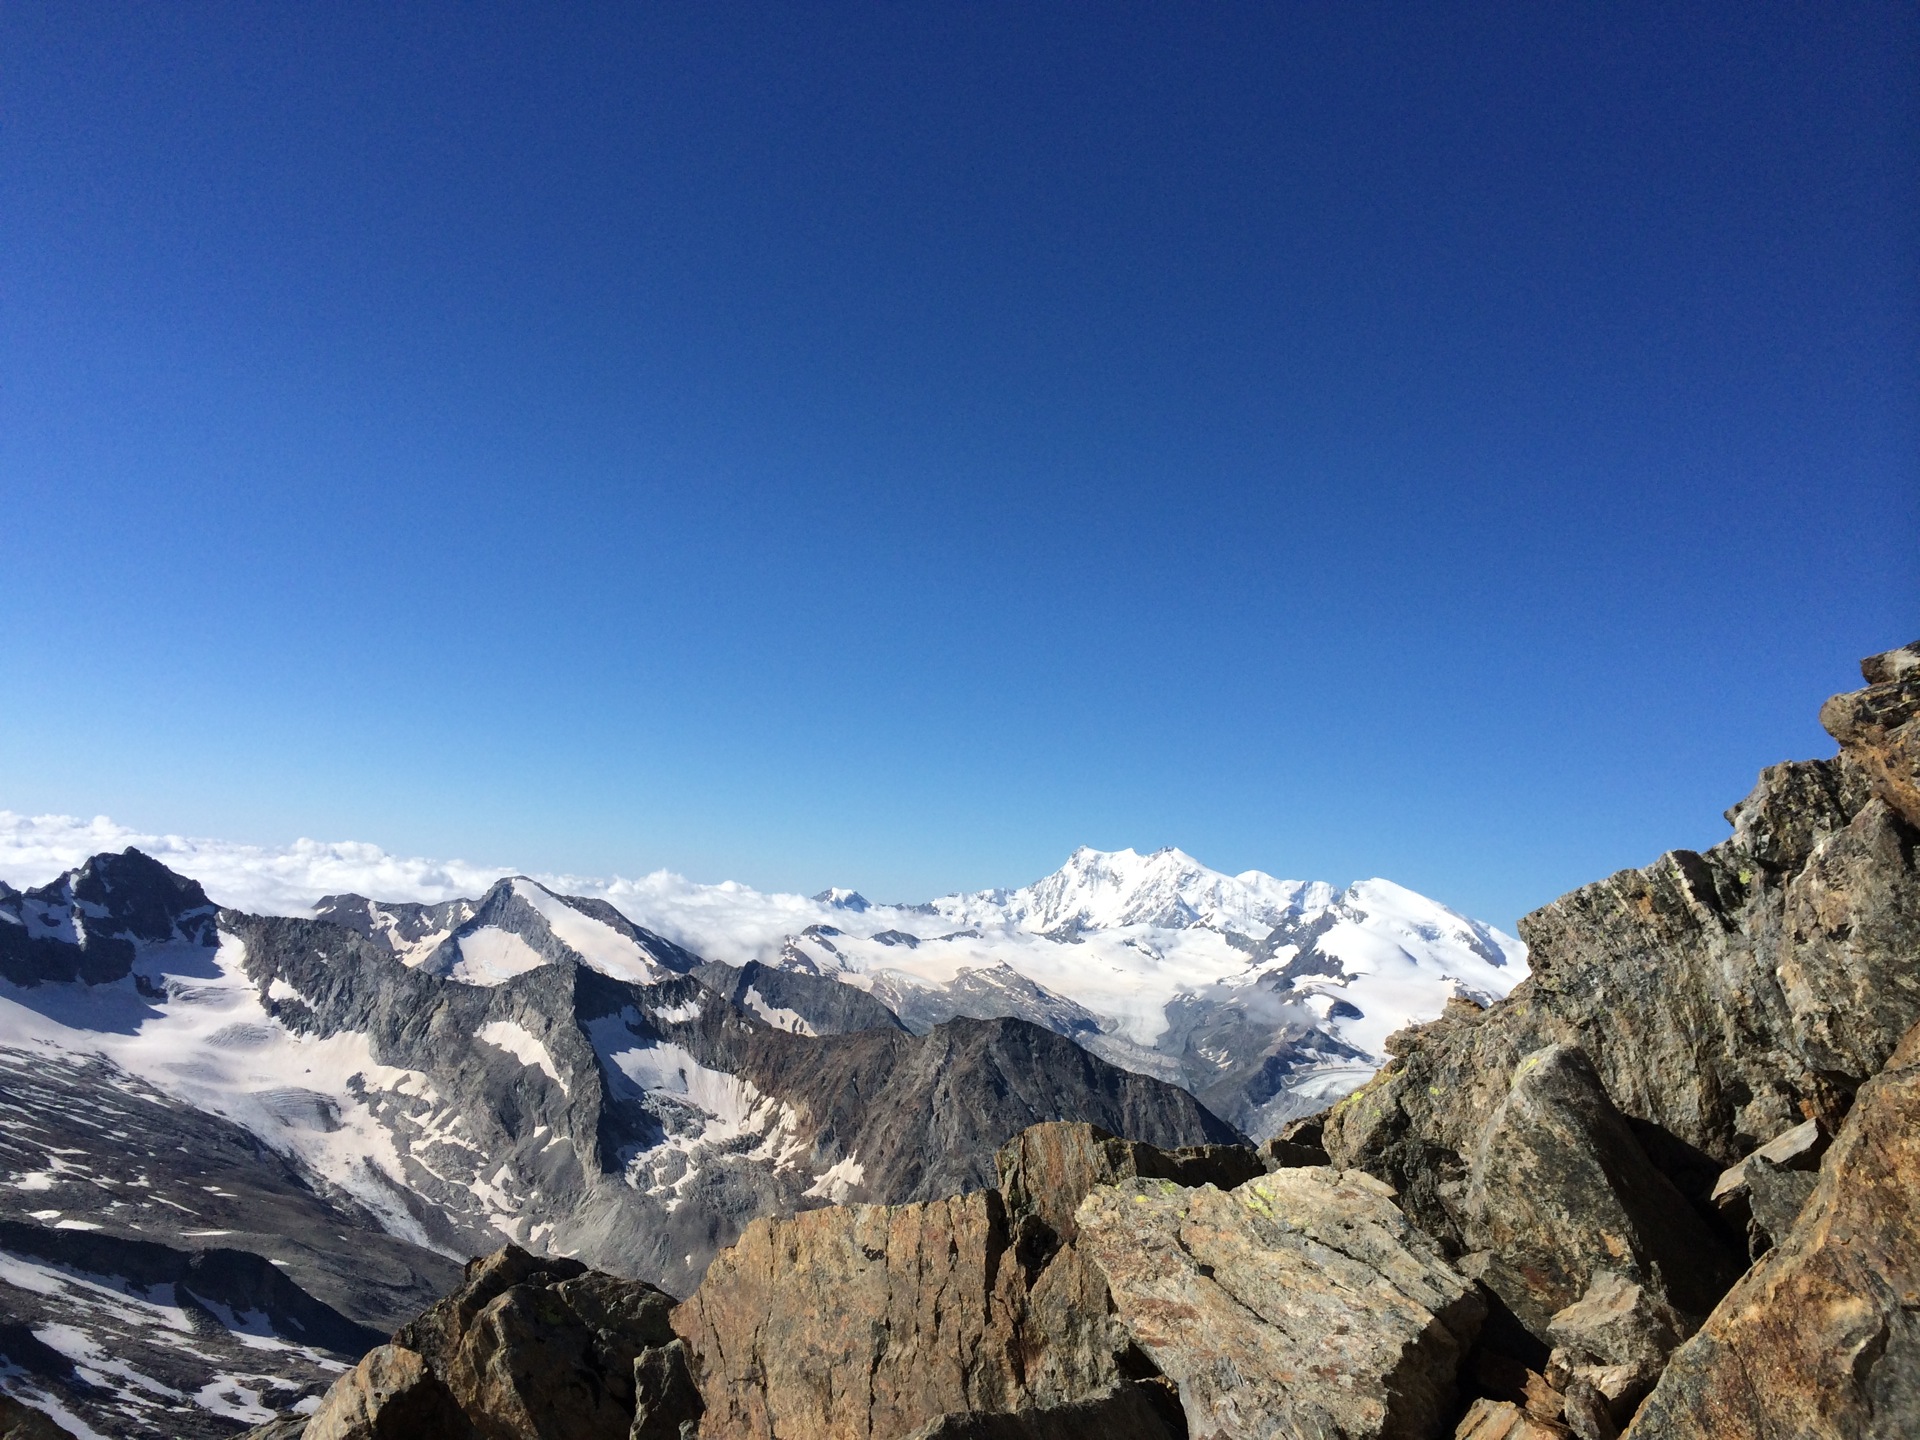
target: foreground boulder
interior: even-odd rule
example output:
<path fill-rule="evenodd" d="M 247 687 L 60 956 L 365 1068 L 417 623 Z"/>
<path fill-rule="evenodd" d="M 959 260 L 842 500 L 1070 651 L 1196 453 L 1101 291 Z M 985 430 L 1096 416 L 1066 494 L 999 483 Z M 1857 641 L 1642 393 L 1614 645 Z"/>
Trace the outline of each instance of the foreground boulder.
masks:
<path fill-rule="evenodd" d="M 471 1440 L 475 1432 L 445 1384 L 434 1375 L 418 1352 L 390 1343 L 374 1349 L 328 1391 L 319 1408 L 300 1433 L 302 1440 Z"/>
<path fill-rule="evenodd" d="M 1900 1437 L 1920 1435 L 1920 1026 L 1909 1032 L 1882 1074 L 1867 1085 L 1826 1157 L 1812 1197 L 1785 1238 L 1734 1287 L 1698 1334 L 1678 1350 L 1628 1432 L 1632 1440 L 1674 1440 L 1739 1435 L 1764 1440 L 1813 1437 Z"/>
<path fill-rule="evenodd" d="M 1163 1179 L 1182 1186 L 1209 1184 L 1228 1190 L 1265 1172 L 1262 1156 L 1251 1147 L 1219 1144 L 1162 1149 L 1142 1142 L 1115 1137 L 1095 1126 L 1078 1122 L 1054 1122 L 1029 1127 L 1002 1147 L 995 1160 L 1001 1195 L 1012 1213 L 1042 1221 L 1061 1241 L 1074 1238 L 1075 1214 L 1082 1200 L 1096 1187 L 1135 1177 Z"/>
<path fill-rule="evenodd" d="M 900 1207 L 853 1206 L 755 1222 L 675 1314 L 704 1400 L 703 1440 L 899 1440 L 903 1437 L 1141 1436 L 1420 1436 L 1438 1432 L 1454 1401 L 1454 1375 L 1481 1319 L 1479 1294 L 1396 1209 L 1386 1188 L 1365 1175 L 1297 1168 L 1267 1174 L 1258 1156 L 1242 1146 L 1163 1152 L 1074 1124 L 1030 1128 L 999 1154 L 1004 1189 Z"/>
<path fill-rule="evenodd" d="M 716 1258 L 698 1290 L 674 1315 L 674 1325 L 691 1350 L 706 1412 L 701 1433 L 708 1440 L 895 1440 L 948 1413 L 1011 1411 L 1064 1404 L 1106 1393 L 1122 1381 L 1127 1338 L 1109 1319 L 1103 1283 L 1069 1247 L 1022 1265 L 1004 1202 L 994 1190 L 949 1199 L 894 1207 L 856 1206 L 811 1211 L 783 1220 L 755 1220 L 734 1247 Z"/>
<path fill-rule="evenodd" d="M 1434 1244 L 1405 1221 L 1384 1185 L 1363 1174 L 1294 1167 L 1257 1178 L 1229 1192 L 1207 1184 L 1192 1190 L 1162 1180 L 1133 1180 L 1093 1190 L 1078 1209 L 1078 1246 L 1107 1280 L 1116 1317 L 1155 1366 L 1177 1385 L 1194 1436 L 1425 1436 L 1435 1433 L 1453 1406 L 1455 1372 L 1477 1332 L 1485 1309 L 1473 1286 L 1444 1262 Z"/>

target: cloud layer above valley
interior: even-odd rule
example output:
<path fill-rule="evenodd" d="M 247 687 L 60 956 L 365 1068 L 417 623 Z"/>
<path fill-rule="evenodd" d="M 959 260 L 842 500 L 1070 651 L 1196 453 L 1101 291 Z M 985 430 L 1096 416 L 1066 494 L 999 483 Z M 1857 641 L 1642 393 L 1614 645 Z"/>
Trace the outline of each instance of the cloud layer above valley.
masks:
<path fill-rule="evenodd" d="M 216 904 L 260 914 L 305 915 L 323 895 L 355 892 L 378 900 L 428 902 L 478 895 L 499 878 L 524 872 L 509 866 L 394 855 L 369 842 L 300 839 L 281 847 L 254 846 L 207 838 L 141 832 L 99 815 L 90 820 L 60 815 L 28 816 L 0 809 L 0 880 L 22 889 L 47 883 L 95 854 L 134 847 L 201 883 Z M 711 958 L 742 960 L 758 956 L 785 936 L 834 914 L 827 906 L 798 895 L 764 894 L 734 882 L 702 886 L 665 869 L 634 880 L 534 873 L 531 877 L 561 893 L 605 898 L 644 925 L 679 943 L 699 946 Z"/>

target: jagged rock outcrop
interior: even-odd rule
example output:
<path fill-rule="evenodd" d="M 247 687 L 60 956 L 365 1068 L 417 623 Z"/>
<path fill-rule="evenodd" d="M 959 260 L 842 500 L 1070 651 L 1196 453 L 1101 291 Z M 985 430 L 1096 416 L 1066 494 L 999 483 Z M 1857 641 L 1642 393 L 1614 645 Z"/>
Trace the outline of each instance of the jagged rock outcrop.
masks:
<path fill-rule="evenodd" d="M 1920 704 L 1920 641 L 1861 662 L 1868 689 L 1832 697 L 1821 710 L 1821 723 L 1859 764 L 1876 794 L 1911 826 L 1920 826 Z"/>
<path fill-rule="evenodd" d="M 1513 1402 L 1482 1397 L 1475 1400 L 1455 1430 L 1453 1440 L 1563 1440 L 1569 1432 L 1559 1425 L 1542 1421 L 1528 1414 L 1523 1407 Z"/>
<path fill-rule="evenodd" d="M 485 1440 L 625 1440 L 636 1408 L 635 1365 L 651 1347 L 668 1345 L 675 1339 L 667 1320 L 674 1300 L 652 1286 L 602 1273 L 562 1257 L 537 1257 L 512 1246 L 469 1264 L 463 1286 L 395 1334 L 394 1345 L 419 1356 Z"/>
<path fill-rule="evenodd" d="M 1189 1432 L 1176 1390 L 1162 1378 L 1126 1381 L 1097 1396 L 1057 1405 L 1012 1412 L 964 1412 L 946 1415 L 914 1432 L 907 1440 L 1187 1440 Z"/>
<path fill-rule="evenodd" d="M 510 1246 L 467 1265 L 462 1285 L 369 1353 L 331 1388 L 301 1434 L 301 1440 L 629 1440 L 629 1435 L 678 1437 L 680 1420 L 699 1415 L 682 1349 L 668 1324 L 673 1298 L 642 1282 L 619 1279 L 562 1257 L 540 1258 Z"/>
<path fill-rule="evenodd" d="M 1261 1176 L 1229 1192 L 1207 1185 L 1188 1190 L 1163 1180 L 1132 1180 L 1093 1189 L 1078 1209 L 1078 1246 L 1108 1282 L 1116 1318 L 1160 1370 L 1177 1385 L 1194 1436 L 1427 1436 L 1437 1431 L 1453 1405 L 1455 1371 L 1477 1333 L 1485 1309 L 1476 1291 L 1400 1213 L 1385 1186 L 1365 1174 L 1296 1167 Z"/>
<path fill-rule="evenodd" d="M 1920 1025 L 1909 1032 L 1881 1074 L 1866 1085 L 1822 1164 L 1815 1191 L 1790 1231 L 1729 1293 L 1698 1334 L 1677 1350 L 1628 1432 L 1629 1440 L 1698 1440 L 1733 1435 L 1775 1440 L 1845 1437 L 1878 1440 L 1920 1434 Z"/>
<path fill-rule="evenodd" d="M 1920 875 L 1912 810 L 1914 714 L 1920 711 L 1920 667 L 1913 647 L 1863 664 L 1870 689 L 1830 701 L 1822 715 L 1843 748 L 1835 759 L 1772 766 L 1730 816 L 1734 836 L 1704 854 L 1681 851 L 1574 892 L 1522 920 L 1534 975 L 1488 1010 L 1466 1003 L 1389 1041 L 1394 1063 L 1328 1117 L 1324 1144 L 1335 1163 L 1364 1169 L 1394 1186 L 1406 1211 L 1456 1255 L 1474 1255 L 1493 1288 L 1539 1250 L 1545 1232 L 1532 1220 L 1507 1224 L 1501 1214 L 1519 1199 L 1536 1212 L 1576 1216 L 1597 1166 L 1620 1196 L 1649 1193 L 1648 1166 L 1688 1203 L 1624 1204 L 1621 1214 L 1640 1216 L 1631 1231 L 1570 1225 L 1551 1246 L 1561 1278 L 1505 1285 L 1504 1298 L 1543 1344 L 1548 1306 L 1605 1269 L 1644 1287 L 1691 1326 L 1737 1267 L 1738 1236 L 1724 1232 L 1717 1260 L 1694 1217 L 1712 1216 L 1707 1197 L 1724 1169 L 1808 1118 L 1832 1128 L 1920 1014 Z M 1557 1046 L 1586 1056 L 1601 1099 L 1623 1117 L 1617 1125 L 1589 1106 L 1594 1125 L 1581 1165 L 1534 1167 L 1525 1196 L 1499 1174 L 1524 1061 Z M 1606 1264 L 1591 1248 L 1610 1234 L 1622 1247 Z"/>
<path fill-rule="evenodd" d="M 396 952 L 336 923 L 226 914 L 222 923 L 244 947 L 246 968 L 273 1019 L 302 1035 L 364 1037 L 374 1060 L 418 1074 L 437 1102 L 426 1109 L 412 1093 L 364 1088 L 359 1098 L 394 1135 L 402 1185 L 428 1203 L 418 1206 L 431 1238 L 446 1248 L 488 1250 L 503 1229 L 519 1243 L 578 1254 L 595 1264 L 683 1291 L 693 1288 L 714 1251 L 732 1242 L 749 1219 L 841 1200 L 927 1200 L 993 1184 L 995 1149 L 1034 1122 L 1073 1117 L 1165 1145 L 1237 1141 L 1240 1135 L 1179 1088 L 1111 1066 L 1060 1036 L 1018 1020 L 955 1020 L 919 1037 L 892 1026 L 816 1036 L 778 1028 L 689 975 L 636 984 L 580 963 L 549 962 L 490 986 L 464 984 L 406 964 Z M 430 929 L 416 944 L 445 947 Z"/>
<path fill-rule="evenodd" d="M 1104 1286 L 1068 1248 L 1029 1268 L 1020 1262 L 1006 1208 L 996 1191 L 893 1207 L 840 1207 L 751 1224 L 736 1245 L 716 1258 L 701 1286 L 674 1315 L 675 1329 L 688 1341 L 706 1411 L 701 1430 L 705 1440 L 894 1440 L 947 1413 L 1009 1411 L 1082 1399 L 1105 1392 L 1121 1381 L 1126 1339 L 1107 1322 Z M 1050 1307 L 1046 1291 L 1058 1292 L 1064 1312 L 1086 1322 L 1050 1334 L 1035 1318 Z"/>
<path fill-rule="evenodd" d="M 1092 1125 L 1079 1122 L 1055 1122 L 1029 1127 L 1004 1145 L 995 1157 L 1000 1192 L 1011 1213 L 1043 1222 L 1057 1240 L 1072 1240 L 1078 1231 L 1074 1217 L 1082 1200 L 1096 1187 L 1135 1177 L 1167 1180 L 1181 1186 L 1212 1185 L 1228 1190 L 1266 1172 L 1258 1153 L 1246 1146 L 1208 1145 L 1165 1150 L 1138 1141 L 1118 1138 Z"/>
<path fill-rule="evenodd" d="M 389 1343 L 371 1351 L 327 1392 L 320 1406 L 300 1432 L 300 1440 L 474 1440 L 474 1432 L 446 1385 L 432 1372 L 418 1352 Z"/>
<path fill-rule="evenodd" d="M 1722 1173 L 1709 1196 L 1714 1206 L 1730 1224 L 1746 1229 L 1751 1255 L 1756 1258 L 1789 1230 L 1812 1192 L 1820 1160 L 1831 1137 L 1818 1119 L 1810 1119 L 1788 1130 Z"/>

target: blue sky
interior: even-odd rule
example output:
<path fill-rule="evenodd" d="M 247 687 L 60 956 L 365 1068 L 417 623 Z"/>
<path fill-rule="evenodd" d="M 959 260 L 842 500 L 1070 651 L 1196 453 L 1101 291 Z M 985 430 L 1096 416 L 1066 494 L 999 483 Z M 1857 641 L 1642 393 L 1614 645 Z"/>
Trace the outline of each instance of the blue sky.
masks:
<path fill-rule="evenodd" d="M 12 655 L 0 683 L 0 809 L 110 815 L 132 826 L 275 844 L 302 834 L 543 870 L 684 874 L 903 899 L 1035 878 L 1076 846 L 1180 846 L 1218 868 L 1344 880 L 1379 873 L 1501 924 L 1579 883 L 1724 834 L 1719 816 L 1772 760 L 1832 752 L 1813 715 L 1864 654 L 1920 636 L 1920 422 L 1916 367 L 1920 29 L 1911 6 L 823 5 L 46 5 L 0 9 L 0 488 L 8 534 L 0 604 Z"/>

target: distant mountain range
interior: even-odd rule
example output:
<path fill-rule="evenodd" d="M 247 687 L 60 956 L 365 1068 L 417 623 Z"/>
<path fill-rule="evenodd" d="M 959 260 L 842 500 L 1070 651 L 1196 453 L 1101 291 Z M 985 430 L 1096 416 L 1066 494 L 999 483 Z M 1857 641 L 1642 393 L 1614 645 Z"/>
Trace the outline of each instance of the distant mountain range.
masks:
<path fill-rule="evenodd" d="M 750 1218 L 834 1202 L 924 1200 L 988 1186 L 994 1149 L 1037 1120 L 1079 1119 L 1166 1147 L 1237 1140 L 1350 1089 L 1378 1065 L 1385 1034 L 1461 995 L 1491 1000 L 1526 973 L 1518 942 L 1381 880 L 1333 887 L 1211 872 L 1180 852 L 1077 852 L 1062 870 L 1029 887 L 895 907 L 836 890 L 811 899 L 684 884 L 650 917 L 636 895 L 581 897 L 514 875 L 473 896 L 424 902 L 331 894 L 297 917 L 218 908 L 197 882 L 132 849 L 97 855 L 39 889 L 0 888 L 0 1064 L 9 1123 L 0 1141 L 0 1276 L 24 1294 L 42 1366 L 64 1367 L 74 1423 L 125 1434 L 223 1434 L 321 1389 L 368 1327 L 384 1330 L 450 1284 L 453 1261 L 512 1240 L 686 1291 Z"/>

